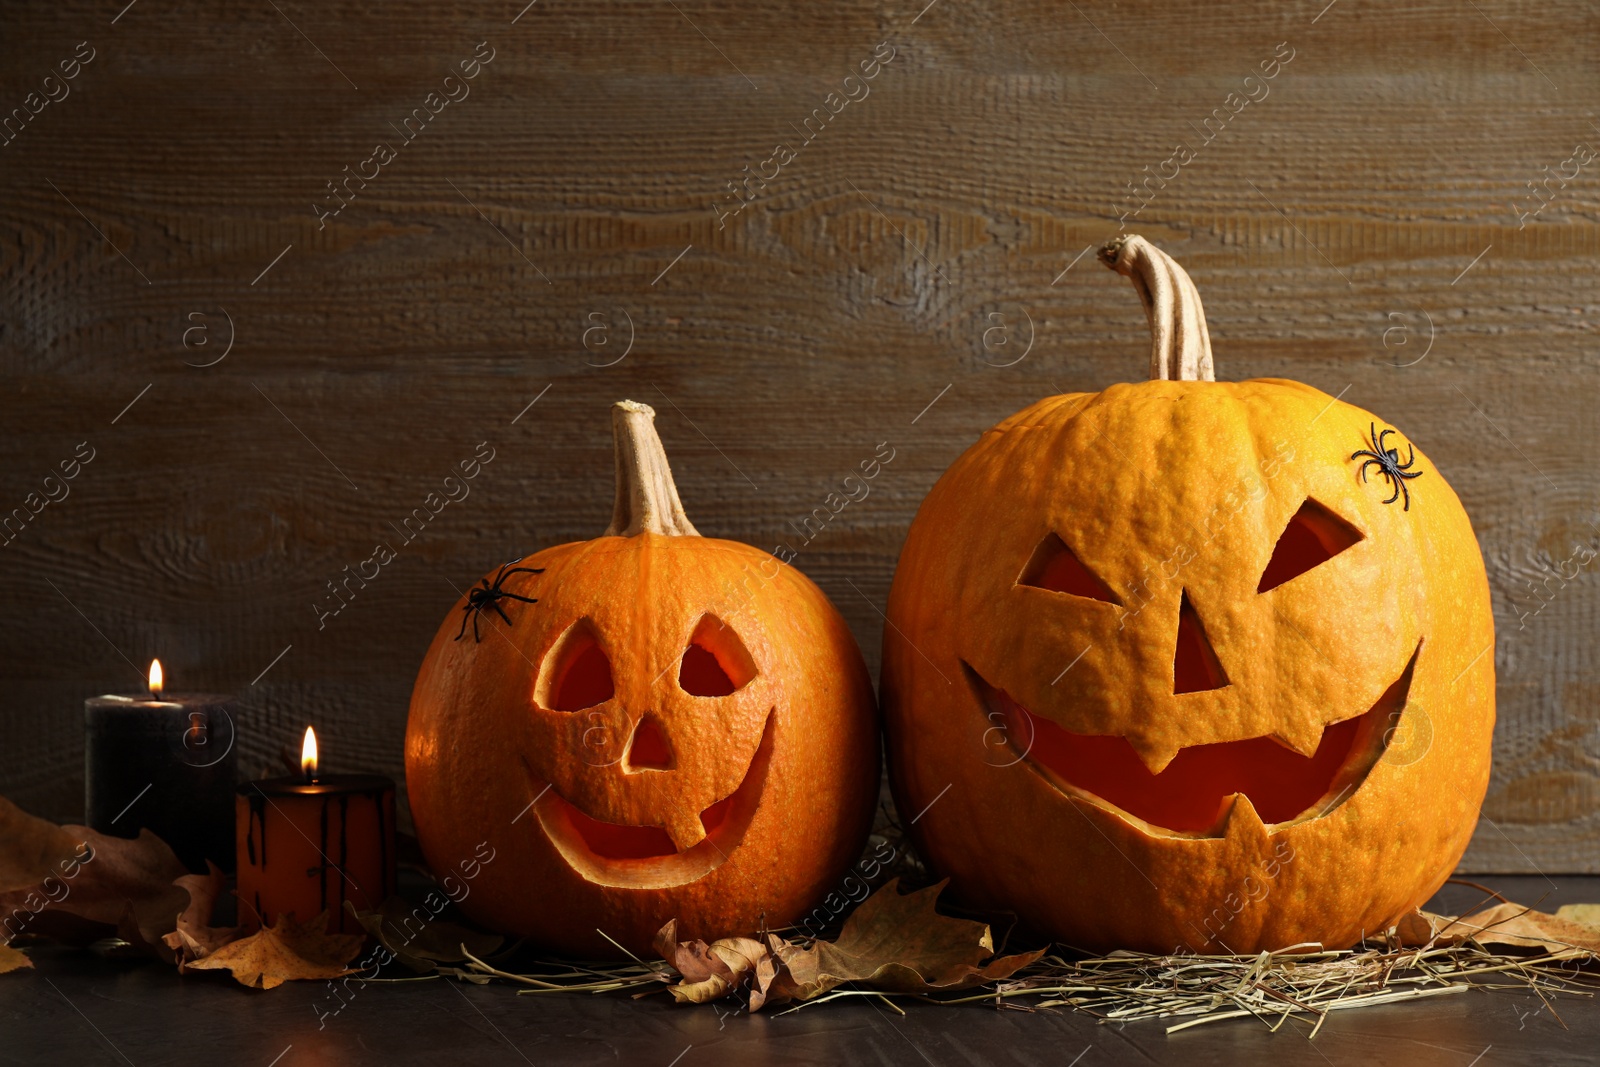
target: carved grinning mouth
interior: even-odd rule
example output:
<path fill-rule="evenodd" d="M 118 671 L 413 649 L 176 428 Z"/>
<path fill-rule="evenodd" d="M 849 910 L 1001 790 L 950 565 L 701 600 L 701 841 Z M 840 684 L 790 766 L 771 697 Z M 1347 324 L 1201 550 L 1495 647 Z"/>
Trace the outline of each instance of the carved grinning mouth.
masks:
<path fill-rule="evenodd" d="M 610 823 L 593 817 L 554 790 L 553 786 L 530 775 L 535 813 L 546 835 L 570 866 L 591 883 L 630 888 L 663 888 L 695 881 L 721 865 L 742 841 L 758 807 L 764 789 L 774 743 L 774 715 L 769 711 L 757 749 L 736 789 L 700 812 L 699 819 L 705 837 L 681 851 L 663 826 Z"/>
<path fill-rule="evenodd" d="M 1421 642 L 1403 671 L 1367 712 L 1327 725 L 1315 753 L 1306 757 L 1269 736 L 1183 747 L 1159 773 L 1151 772 L 1124 736 L 1078 734 L 1033 713 L 984 680 L 969 664 L 962 664 L 992 723 L 1004 722 L 1007 745 L 1060 791 L 1087 799 L 1158 829 L 1186 836 L 1221 836 L 1236 795 L 1246 796 L 1262 821 L 1270 826 L 1326 815 L 1357 789 L 1380 758 L 1401 722 Z"/>

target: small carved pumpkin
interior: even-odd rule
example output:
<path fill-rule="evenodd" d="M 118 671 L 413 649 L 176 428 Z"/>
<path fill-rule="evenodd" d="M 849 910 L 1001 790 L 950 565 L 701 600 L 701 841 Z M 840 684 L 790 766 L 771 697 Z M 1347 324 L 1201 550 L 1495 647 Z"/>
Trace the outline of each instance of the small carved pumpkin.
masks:
<path fill-rule="evenodd" d="M 407 785 L 417 836 L 430 865 L 474 920 L 551 948 L 595 957 L 626 949 L 644 956 L 663 923 L 676 917 L 682 936 L 708 939 L 790 923 L 828 892 L 860 852 L 872 819 L 880 762 L 878 725 L 869 676 L 848 627 L 821 591 L 794 568 L 749 545 L 699 536 L 684 513 L 648 406 L 625 401 L 614 406 L 617 484 L 612 526 L 598 539 L 552 547 L 487 577 L 442 625 L 422 665 L 412 698 L 406 744 Z"/>
<path fill-rule="evenodd" d="M 1153 331 L 1152 381 L 1045 399 L 991 429 L 946 472 L 921 506 L 900 558 L 886 617 L 883 692 L 894 795 L 924 853 L 970 904 L 1017 913 L 1040 933 L 1087 948 L 1253 952 L 1309 941 L 1342 947 L 1382 930 L 1427 898 L 1452 872 L 1470 838 L 1487 784 L 1494 713 L 1493 628 L 1486 574 L 1468 516 L 1429 460 L 1368 413 L 1292 380 L 1215 383 L 1200 297 L 1179 265 L 1139 237 L 1128 237 L 1100 254 L 1141 293 Z"/>

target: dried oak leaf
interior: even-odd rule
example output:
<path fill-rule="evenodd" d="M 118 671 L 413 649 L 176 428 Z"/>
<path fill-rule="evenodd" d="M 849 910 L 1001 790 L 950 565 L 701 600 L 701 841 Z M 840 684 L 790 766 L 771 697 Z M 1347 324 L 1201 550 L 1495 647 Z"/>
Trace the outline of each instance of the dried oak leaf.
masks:
<path fill-rule="evenodd" d="M 1573 904 L 1560 906 L 1555 917 L 1595 928 L 1600 929 L 1600 904 Z"/>
<path fill-rule="evenodd" d="M 87 919 L 117 924 L 130 903 L 140 917 L 141 929 L 164 924 L 169 930 L 187 903 L 187 892 L 175 886 L 175 880 L 189 873 L 167 844 L 148 829 L 141 829 L 138 838 L 129 839 L 102 834 L 85 827 L 68 825 L 64 829 L 85 841 L 93 852 L 69 884 L 69 893 L 61 906 Z"/>
<path fill-rule="evenodd" d="M 1554 951 L 1576 948 L 1600 954 L 1600 927 L 1580 920 L 1579 915 L 1590 915 L 1594 905 L 1566 906 L 1554 915 L 1536 911 L 1518 904 L 1503 902 L 1462 917 L 1443 916 L 1417 909 L 1400 920 L 1394 931 L 1401 945 L 1409 947 L 1456 944 L 1472 938 L 1480 944 L 1538 948 Z"/>
<path fill-rule="evenodd" d="M 0 943 L 0 974 L 22 969 L 34 967 L 31 960 L 21 951 L 7 944 Z"/>
<path fill-rule="evenodd" d="M 146 829 L 134 840 L 101 834 L 86 827 L 70 825 L 58 828 L 79 845 L 73 856 L 56 865 L 55 872 L 35 884 L 0 894 L 0 913 L 12 917 L 8 932 L 44 935 L 71 944 L 87 944 L 113 934 L 159 955 L 167 955 L 161 937 L 175 927 L 176 916 L 188 905 L 188 893 L 173 882 L 188 873 L 165 842 Z"/>
<path fill-rule="evenodd" d="M 1556 915 L 1539 912 L 1516 904 L 1502 903 L 1455 920 L 1455 925 L 1443 931 L 1446 937 L 1462 929 L 1478 943 L 1541 948 L 1553 951 L 1574 948 L 1600 953 L 1600 929 Z"/>
<path fill-rule="evenodd" d="M 719 939 L 709 944 L 702 940 L 676 942 L 677 919 L 668 922 L 657 935 L 654 946 L 660 954 L 684 979 L 668 990 L 678 1003 L 705 1003 L 722 997 L 748 983 L 750 987 L 750 1011 L 758 1011 L 769 998 L 769 991 L 778 972 L 778 963 L 766 946 L 751 938 L 739 937 Z"/>
<path fill-rule="evenodd" d="M 1394 929 L 1395 938 L 1401 947 L 1425 947 L 1434 943 L 1444 927 L 1453 921 L 1452 917 L 1435 914 L 1419 908 L 1415 908 L 1398 921 Z"/>
<path fill-rule="evenodd" d="M 177 916 L 175 929 L 163 935 L 162 941 L 172 951 L 180 973 L 195 961 L 206 957 L 238 937 L 237 927 L 214 927 L 210 925 L 217 898 L 226 890 L 227 878 L 214 864 L 208 861 L 208 873 L 204 875 L 188 874 L 176 879 L 174 884 L 188 893 L 188 906 Z"/>
<path fill-rule="evenodd" d="M 476 931 L 452 922 L 438 920 L 422 906 L 413 906 L 397 896 L 390 896 L 374 911 L 358 911 L 348 901 L 346 906 L 366 930 L 403 964 L 419 974 L 435 973 L 441 965 L 463 963 L 467 958 L 462 948 L 480 959 L 493 955 L 505 945 L 505 937 Z"/>
<path fill-rule="evenodd" d="M 769 934 L 769 942 L 788 972 L 775 984 L 773 1000 L 782 995 L 808 1001 L 848 981 L 881 991 L 913 993 L 960 989 L 1005 978 L 1044 955 L 1044 949 L 994 959 L 984 965 L 995 949 L 988 925 L 938 914 L 934 905 L 946 882 L 904 895 L 899 894 L 895 878 L 867 898 L 847 919 L 836 942 L 819 941 L 804 949 Z"/>
<path fill-rule="evenodd" d="M 44 819 L 28 814 L 4 797 L 0 797 L 0 893 L 30 888 L 59 873 L 60 866 L 79 852 L 80 840 L 64 828 Z"/>
<path fill-rule="evenodd" d="M 359 952 L 364 941 L 363 935 L 330 934 L 326 930 L 327 912 L 301 924 L 296 923 L 292 915 L 281 916 L 277 927 L 266 926 L 256 933 L 225 944 L 204 958 L 186 964 L 186 971 L 227 970 L 242 984 L 252 988 L 271 989 L 288 980 L 337 978 L 352 972 L 346 966 Z"/>

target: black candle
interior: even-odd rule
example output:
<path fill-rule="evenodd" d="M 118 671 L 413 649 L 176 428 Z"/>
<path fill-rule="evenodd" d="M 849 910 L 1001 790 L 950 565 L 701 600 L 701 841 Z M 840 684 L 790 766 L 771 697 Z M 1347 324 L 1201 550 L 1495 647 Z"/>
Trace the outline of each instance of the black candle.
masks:
<path fill-rule="evenodd" d="M 207 859 L 230 871 L 234 860 L 234 704 L 230 696 L 213 694 L 171 694 L 163 692 L 159 661 L 151 666 L 150 692 L 140 695 L 109 695 L 88 699 L 85 706 L 86 824 L 99 832 L 133 839 L 145 827 L 165 841 L 190 870 L 204 872 Z"/>

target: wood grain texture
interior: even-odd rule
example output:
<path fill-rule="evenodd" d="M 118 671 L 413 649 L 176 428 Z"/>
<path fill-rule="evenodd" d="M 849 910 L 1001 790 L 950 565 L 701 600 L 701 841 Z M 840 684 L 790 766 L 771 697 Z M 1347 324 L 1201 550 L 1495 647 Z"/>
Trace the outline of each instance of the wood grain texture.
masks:
<path fill-rule="evenodd" d="M 81 699 L 123 686 L 157 653 L 179 686 L 237 691 L 248 711 L 243 766 L 254 769 L 314 720 L 332 767 L 399 771 L 405 710 L 418 659 L 458 592 L 506 557 L 603 530 L 611 502 L 607 405 L 625 396 L 654 405 L 691 520 L 705 533 L 775 546 L 883 441 L 897 450 L 867 498 L 835 516 L 796 559 L 849 618 L 875 672 L 884 600 L 905 528 L 930 484 L 980 431 L 1043 394 L 1102 387 L 1140 374 L 1149 342 L 1132 293 L 1080 251 L 1116 233 L 1129 189 L 1186 143 L 1195 155 L 1128 224 L 1183 262 L 1204 294 L 1220 377 L 1293 376 L 1375 411 L 1426 446 L 1472 513 L 1494 584 L 1500 688 L 1495 775 L 1468 869 L 1600 871 L 1600 591 L 1577 552 L 1596 548 L 1600 164 L 1585 166 L 1534 219 L 1528 187 L 1600 137 L 1592 118 L 1600 28 L 1584 3 L 1080 4 L 954 0 L 788 6 L 695 2 L 205 5 L 201 3 L 8 5 L 0 48 L 0 118 L 87 40 L 96 56 L 0 150 L 1 513 L 19 505 L 84 440 L 96 456 L 0 553 L 8 609 L 0 618 L 0 791 L 32 810 L 75 819 L 82 803 Z M 316 603 L 483 441 L 496 458 L 350 605 L 319 629 Z M 394 129 L 483 41 L 494 58 L 408 142 Z M 1294 58 L 1206 144 L 1204 122 L 1283 41 Z M 381 142 L 396 155 L 325 224 L 313 208 Z M 831 116 L 825 102 L 883 41 L 894 48 L 865 95 Z M 761 169 L 781 143 L 795 156 L 737 216 L 726 183 Z"/>

